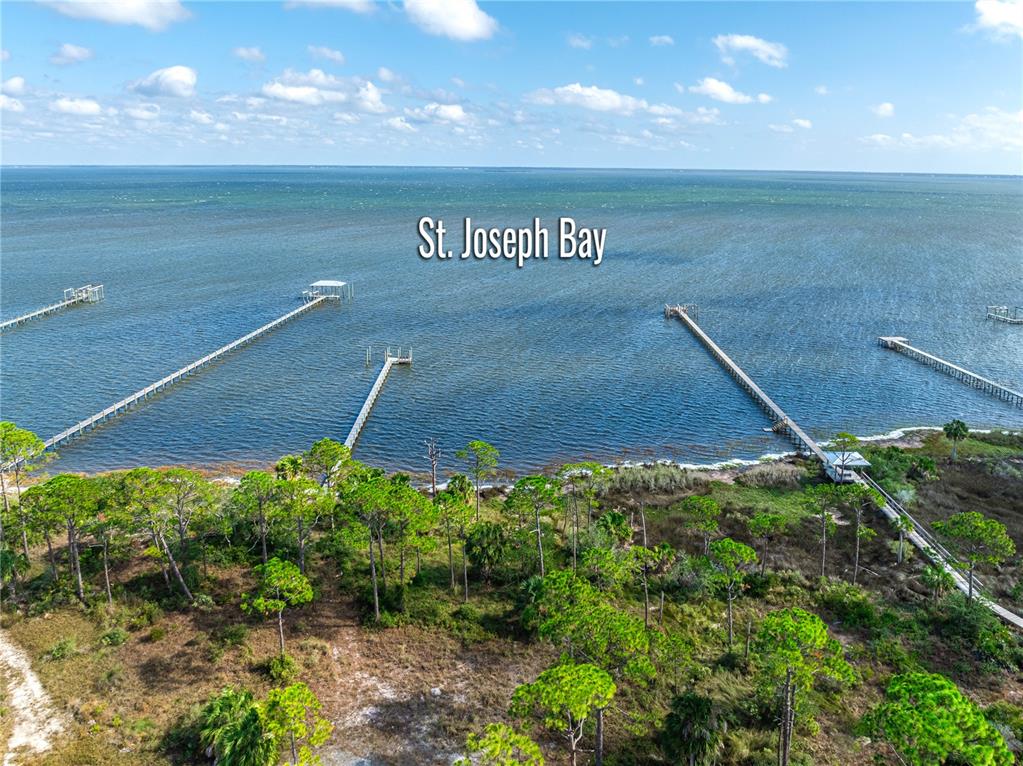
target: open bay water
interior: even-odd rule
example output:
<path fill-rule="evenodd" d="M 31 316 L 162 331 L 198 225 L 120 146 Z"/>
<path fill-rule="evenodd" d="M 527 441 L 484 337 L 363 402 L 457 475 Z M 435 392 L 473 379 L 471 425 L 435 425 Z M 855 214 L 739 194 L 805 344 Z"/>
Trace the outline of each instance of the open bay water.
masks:
<path fill-rule="evenodd" d="M 92 471 L 145 464 L 265 465 L 326 435 L 343 441 L 378 371 L 385 345 L 413 347 L 415 366 L 394 368 L 356 448 L 357 458 L 392 469 L 426 470 L 423 440 L 437 437 L 445 471 L 459 468 L 453 451 L 476 437 L 498 446 L 503 467 L 522 470 L 588 457 L 609 461 L 661 458 L 701 464 L 789 450 L 789 442 L 764 430 L 770 421 L 677 320 L 663 319 L 664 303 L 697 302 L 701 326 L 810 434 L 821 439 L 843 429 L 863 436 L 961 418 L 974 428 L 1023 428 L 1023 411 L 876 344 L 877 335 L 904 335 L 916 346 L 1018 389 L 1023 387 L 1023 328 L 984 320 L 985 304 L 1023 304 L 1023 178 L 1011 177 L 677 171 L 360 168 L 3 168 L 0 174 L 0 313 L 5 319 L 58 300 L 64 287 L 103 282 L 107 300 L 32 322 L 0 337 L 0 415 L 46 438 L 299 305 L 300 291 L 317 279 L 351 279 L 356 301 L 312 310 L 64 448 L 48 470 Z M 424 215 L 445 219 L 448 247 L 461 252 L 463 217 L 481 226 L 528 226 L 536 215 L 551 229 L 552 259 L 532 262 L 422 261 L 416 223 Z M 563 214 L 608 231 L 603 264 L 556 260 L 556 222 Z"/>

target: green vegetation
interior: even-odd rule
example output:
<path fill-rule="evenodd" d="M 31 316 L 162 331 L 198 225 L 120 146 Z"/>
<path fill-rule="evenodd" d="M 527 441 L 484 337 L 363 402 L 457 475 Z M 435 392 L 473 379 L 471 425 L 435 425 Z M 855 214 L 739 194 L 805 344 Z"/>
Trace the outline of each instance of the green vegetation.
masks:
<path fill-rule="evenodd" d="M 358 461 L 329 438 L 229 486 L 186 468 L 140 468 L 97 476 L 37 476 L 36 442 L 7 423 L 0 433 L 30 453 L 0 516 L 0 570 L 4 625 L 29 656 L 41 682 L 72 723 L 41 766 L 77 764 L 309 764 L 373 752 L 385 762 L 428 763 L 439 752 L 480 764 L 716 764 L 728 766 L 962 763 L 1007 764 L 1017 753 L 1023 711 L 1009 704 L 979 705 L 1006 695 L 1023 666 L 1023 642 L 923 553 L 908 556 L 907 524 L 885 522 L 877 493 L 857 485 L 830 485 L 803 461 L 759 465 L 709 477 L 662 465 L 614 470 L 586 461 L 519 478 L 510 487 L 489 487 L 500 457 L 493 446 L 477 439 L 457 453 L 463 470 L 434 491 L 440 451 L 432 447 L 427 489 Z M 989 597 L 1008 598 L 1023 573 L 1016 553 L 1023 482 L 1004 455 L 1023 456 L 1023 438 L 974 432 L 957 439 L 934 431 L 913 448 L 857 446 L 870 456 L 875 479 L 946 542 L 971 582 L 975 571 Z M 965 722 L 958 735 L 949 734 L 948 714 Z M 857 442 L 840 434 L 836 448 L 849 451 Z M 10 721 L 0 712 L 0 737 Z"/>

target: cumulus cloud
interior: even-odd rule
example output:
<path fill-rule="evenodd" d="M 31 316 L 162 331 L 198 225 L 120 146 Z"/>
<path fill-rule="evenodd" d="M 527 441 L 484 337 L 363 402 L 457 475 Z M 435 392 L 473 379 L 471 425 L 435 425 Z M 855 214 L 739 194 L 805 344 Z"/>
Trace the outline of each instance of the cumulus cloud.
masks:
<path fill-rule="evenodd" d="M 977 14 L 976 27 L 990 32 L 1000 38 L 1018 37 L 1023 38 L 1023 3 L 1018 0 L 976 0 L 975 9 Z"/>
<path fill-rule="evenodd" d="M 407 121 L 404 117 L 392 117 L 384 121 L 385 125 L 400 132 L 409 133 L 413 133 L 418 132 L 418 129 Z"/>
<path fill-rule="evenodd" d="M 412 22 L 429 34 L 448 37 L 460 41 L 477 41 L 491 38 L 498 29 L 498 22 L 479 8 L 475 0 L 405 0 L 404 6 L 407 15 Z"/>
<path fill-rule="evenodd" d="M 636 86 L 643 86 L 645 81 L 643 77 L 638 76 L 633 78 L 633 81 Z"/>
<path fill-rule="evenodd" d="M 155 104 L 147 103 L 125 108 L 124 113 L 131 118 L 142 121 L 149 121 L 156 120 L 160 114 L 160 107 Z"/>
<path fill-rule="evenodd" d="M 689 92 L 708 96 L 712 99 L 731 104 L 747 104 L 755 101 L 759 103 L 768 103 L 772 100 L 771 96 L 765 93 L 760 93 L 754 97 L 738 91 L 726 82 L 710 77 L 705 77 L 696 85 L 687 87 Z M 676 87 L 680 92 L 684 89 L 676 83 Z"/>
<path fill-rule="evenodd" d="M 895 110 L 894 104 L 890 102 L 883 102 L 870 107 L 871 111 L 877 116 L 884 118 L 893 117 Z"/>
<path fill-rule="evenodd" d="M 50 103 L 50 109 L 56 112 L 79 116 L 95 116 L 102 114 L 102 107 L 94 100 L 85 98 L 67 97 L 61 97 Z"/>
<path fill-rule="evenodd" d="M 304 73 L 288 69 L 281 77 L 263 85 L 262 90 L 263 95 L 273 99 L 314 106 L 329 103 L 339 103 L 349 100 L 345 91 L 348 86 L 346 82 L 319 69 L 314 68 Z"/>
<path fill-rule="evenodd" d="M 265 61 L 265 56 L 259 47 L 235 47 L 232 52 L 235 57 L 248 62 L 260 62 Z"/>
<path fill-rule="evenodd" d="M 213 116 L 209 113 L 199 109 L 192 109 L 188 116 L 189 120 L 197 124 L 204 125 L 210 125 L 215 122 Z"/>
<path fill-rule="evenodd" d="M 51 57 L 50 61 L 55 64 L 64 65 L 79 63 L 92 58 L 93 52 L 88 48 L 68 43 L 63 43 L 56 53 Z"/>
<path fill-rule="evenodd" d="M 372 82 L 368 81 L 360 86 L 355 98 L 355 102 L 358 109 L 365 112 L 376 113 L 382 113 L 388 111 L 388 107 L 383 103 L 381 91 Z"/>
<path fill-rule="evenodd" d="M 340 65 L 344 64 L 346 59 L 342 52 L 325 46 L 319 46 L 309 45 L 307 48 L 309 54 L 315 58 L 328 60 Z"/>
<path fill-rule="evenodd" d="M 568 45 L 573 48 L 588 50 L 592 48 L 593 42 L 592 38 L 579 34 L 570 34 L 567 39 Z"/>
<path fill-rule="evenodd" d="M 6 49 L 0 49 L 0 61 L 6 61 L 10 59 L 10 52 Z"/>
<path fill-rule="evenodd" d="M 13 96 L 18 96 L 23 95 L 26 91 L 26 82 L 24 78 L 20 76 L 16 76 L 8 79 L 0 87 L 0 92 L 6 95 Z"/>
<path fill-rule="evenodd" d="M 178 0 L 118 0 L 114 2 L 107 0 L 42 0 L 45 4 L 66 16 L 78 19 L 87 19 L 122 25 L 137 25 L 153 31 L 162 31 L 172 24 L 189 18 L 191 14 L 184 8 Z"/>
<path fill-rule="evenodd" d="M 393 71 L 386 67 L 383 66 L 378 69 L 377 74 L 378 79 L 386 83 L 391 83 L 397 81 L 398 77 Z"/>
<path fill-rule="evenodd" d="M 146 77 L 136 81 L 130 85 L 131 90 L 141 94 L 153 96 L 189 97 L 194 94 L 197 81 L 197 72 L 188 66 L 177 65 L 156 70 Z"/>
<path fill-rule="evenodd" d="M 375 9 L 373 0 L 289 0 L 284 7 L 289 10 L 301 7 L 326 7 L 339 8 L 362 14 L 372 13 Z"/>
<path fill-rule="evenodd" d="M 723 61 L 730 65 L 735 63 L 734 55 L 740 53 L 748 53 L 763 63 L 776 68 L 784 68 L 787 64 L 788 51 L 785 45 L 775 42 L 770 42 L 751 35 L 737 34 L 717 35 L 713 41 L 719 52 Z"/>
<path fill-rule="evenodd" d="M 792 122 L 796 127 L 804 129 L 811 129 L 813 126 L 811 120 L 802 118 L 795 118 Z"/>
<path fill-rule="evenodd" d="M 531 94 L 530 99 L 536 103 L 546 105 L 562 104 L 576 106 L 595 111 L 628 114 L 646 110 L 648 106 L 646 101 L 616 91 L 595 86 L 584 86 L 577 82 L 552 89 L 540 89 Z"/>
<path fill-rule="evenodd" d="M 905 132 L 897 136 L 880 133 L 871 134 L 860 139 L 861 143 L 881 148 L 938 149 L 973 151 L 1003 151 L 1018 155 L 1023 149 L 1023 110 L 1007 112 L 996 107 L 989 107 L 982 112 L 969 114 L 961 118 L 946 132 L 921 135 Z"/>
<path fill-rule="evenodd" d="M 414 109 L 406 108 L 405 112 L 407 116 L 416 121 L 423 122 L 432 122 L 441 124 L 460 123 L 467 123 L 470 119 L 469 115 L 460 104 L 444 104 L 433 102 L 423 107 Z"/>
<path fill-rule="evenodd" d="M 768 127 L 772 131 L 780 133 L 790 133 L 794 132 L 794 128 L 788 124 L 769 124 Z"/>
<path fill-rule="evenodd" d="M 674 39 L 668 35 L 656 35 L 649 37 L 649 44 L 656 47 L 659 46 L 670 46 L 674 45 Z"/>
<path fill-rule="evenodd" d="M 24 112 L 24 105 L 20 100 L 8 96 L 4 94 L 0 94 L 0 111 L 19 112 Z"/>
<path fill-rule="evenodd" d="M 824 96 L 829 95 L 830 92 L 828 87 L 822 84 L 814 87 L 814 92 L 818 95 Z"/>

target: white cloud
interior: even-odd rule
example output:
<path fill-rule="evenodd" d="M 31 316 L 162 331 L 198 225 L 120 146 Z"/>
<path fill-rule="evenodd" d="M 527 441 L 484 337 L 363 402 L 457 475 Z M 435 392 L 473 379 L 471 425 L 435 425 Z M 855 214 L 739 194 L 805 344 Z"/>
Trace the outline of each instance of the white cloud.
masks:
<path fill-rule="evenodd" d="M 10 59 L 10 52 L 6 49 L 0 49 L 0 61 L 6 61 Z"/>
<path fill-rule="evenodd" d="M 210 113 L 197 109 L 192 109 L 188 116 L 191 121 L 197 124 L 206 125 L 210 125 L 214 123 L 214 119 Z"/>
<path fill-rule="evenodd" d="M 783 124 L 769 124 L 768 128 L 775 132 L 784 133 L 792 133 L 797 128 L 805 130 L 811 129 L 813 126 L 810 120 L 802 118 L 796 118 L 791 121 L 791 124 L 787 123 Z"/>
<path fill-rule="evenodd" d="M 373 113 L 382 113 L 388 111 L 388 107 L 383 103 L 381 91 L 372 82 L 368 81 L 361 85 L 356 96 L 355 101 L 356 105 L 361 111 Z"/>
<path fill-rule="evenodd" d="M 250 62 L 260 62 L 265 61 L 265 56 L 259 47 L 235 47 L 232 52 L 234 56 L 242 60 Z"/>
<path fill-rule="evenodd" d="M 466 82 L 462 79 L 456 76 L 451 78 L 451 82 L 455 85 L 460 88 L 464 88 L 466 86 Z"/>
<path fill-rule="evenodd" d="M 405 109 L 406 115 L 418 121 L 428 121 L 442 124 L 455 123 L 465 123 L 469 121 L 469 116 L 460 104 L 450 104 L 430 103 L 422 108 L 412 109 Z"/>
<path fill-rule="evenodd" d="M 344 64 L 346 59 L 342 52 L 325 46 L 320 46 L 308 45 L 307 49 L 310 55 L 314 57 L 331 61 L 340 65 Z"/>
<path fill-rule="evenodd" d="M 636 86 L 643 86 L 644 84 L 644 78 L 638 76 L 633 78 L 633 81 Z"/>
<path fill-rule="evenodd" d="M 960 118 L 948 132 L 918 135 L 906 132 L 896 137 L 879 133 L 860 138 L 861 143 L 883 148 L 938 149 L 980 151 L 1006 151 L 1018 156 L 1023 150 L 1023 111 L 1007 112 L 996 107 L 989 107 L 980 113 L 972 113 Z"/>
<path fill-rule="evenodd" d="M 462 41 L 472 41 L 490 39 L 498 29 L 498 22 L 479 8 L 475 0 L 405 0 L 404 7 L 410 20 L 429 34 L 443 36 Z"/>
<path fill-rule="evenodd" d="M 674 39 L 668 35 L 656 35 L 649 37 L 649 43 L 653 46 L 670 46 L 674 45 Z"/>
<path fill-rule="evenodd" d="M 533 103 L 550 106 L 555 105 L 573 106 L 599 112 L 630 115 L 636 112 L 644 112 L 659 117 L 680 116 L 685 114 L 681 109 L 665 103 L 650 103 L 644 99 L 635 97 L 610 89 L 593 86 L 584 86 L 577 82 L 551 89 L 543 88 L 530 93 L 526 98 Z"/>
<path fill-rule="evenodd" d="M 84 98 L 62 97 L 50 103 L 50 109 L 57 112 L 80 116 L 94 116 L 102 113 L 102 108 L 95 100 Z"/>
<path fill-rule="evenodd" d="M 828 87 L 822 84 L 818 85 L 814 88 L 814 92 L 818 95 L 824 96 L 829 95 L 830 92 Z"/>
<path fill-rule="evenodd" d="M 284 7 L 289 10 L 301 7 L 326 7 L 339 8 L 362 14 L 372 13 L 375 9 L 375 3 L 371 0 L 288 0 Z"/>
<path fill-rule="evenodd" d="M 26 90 L 26 83 L 24 78 L 19 76 L 14 76 L 3 82 L 0 92 L 6 95 L 13 96 L 19 96 L 24 94 Z"/>
<path fill-rule="evenodd" d="M 534 92 L 531 97 L 534 102 L 547 105 L 561 104 L 577 106 L 595 111 L 628 114 L 638 111 L 645 111 L 648 105 L 645 100 L 622 94 L 616 91 L 595 86 L 582 86 L 579 82 L 551 89 L 541 89 Z"/>
<path fill-rule="evenodd" d="M 1023 3 L 1018 0 L 977 0 L 975 4 L 977 15 L 976 27 L 990 31 L 997 37 L 1010 37 L 1017 36 L 1023 38 Z"/>
<path fill-rule="evenodd" d="M 588 50 L 592 48 L 593 42 L 592 38 L 579 34 L 570 34 L 567 39 L 568 45 L 573 48 Z"/>
<path fill-rule="evenodd" d="M 338 112 L 333 115 L 334 121 L 343 124 L 353 124 L 357 123 L 361 120 L 358 115 L 353 114 L 346 112 Z"/>
<path fill-rule="evenodd" d="M 784 68 L 787 64 L 788 51 L 785 45 L 774 42 L 770 42 L 754 36 L 739 34 L 731 34 L 727 35 L 719 35 L 713 38 L 713 42 L 718 49 L 724 62 L 728 64 L 734 64 L 734 53 L 747 52 L 763 63 L 776 68 Z"/>
<path fill-rule="evenodd" d="M 43 0 L 44 3 L 64 15 L 78 19 L 87 19 L 122 25 L 137 25 L 153 31 L 162 31 L 173 23 L 187 19 L 191 15 L 178 0 L 84 0 Z"/>
<path fill-rule="evenodd" d="M 893 117 L 895 110 L 894 104 L 890 102 L 884 102 L 870 107 L 871 111 L 876 115 L 883 118 Z"/>
<path fill-rule="evenodd" d="M 7 97 L 9 96 L 0 93 L 0 111 L 20 112 L 24 112 L 24 106 L 21 101 L 15 98 Z"/>
<path fill-rule="evenodd" d="M 56 53 L 51 57 L 50 61 L 55 64 L 64 65 L 82 62 L 92 58 L 93 52 L 88 48 L 68 43 L 63 43 Z"/>
<path fill-rule="evenodd" d="M 160 112 L 160 107 L 155 104 L 147 104 L 149 103 L 125 108 L 123 112 L 133 119 L 144 121 L 150 121 L 158 119 Z"/>
<path fill-rule="evenodd" d="M 188 66 L 176 65 L 170 67 L 159 69 L 142 79 L 135 82 L 131 85 L 131 90 L 142 94 L 154 96 L 189 97 L 194 94 L 197 81 L 197 72 Z"/>
<path fill-rule="evenodd" d="M 397 75 L 393 71 L 386 67 L 380 67 L 377 72 L 377 76 L 382 82 L 389 83 L 394 82 L 398 79 Z"/>
<path fill-rule="evenodd" d="M 281 77 L 263 85 L 262 90 L 263 95 L 273 99 L 314 106 L 326 103 L 339 103 L 349 100 L 345 90 L 349 87 L 346 82 L 319 69 L 314 68 L 304 73 L 288 69 Z"/>
<path fill-rule="evenodd" d="M 384 121 L 384 124 L 398 131 L 408 133 L 413 133 L 418 132 L 418 129 L 402 117 L 393 117 Z"/>
<path fill-rule="evenodd" d="M 274 81 L 263 85 L 262 94 L 274 99 L 314 106 L 330 102 L 341 102 L 347 99 L 345 94 L 332 91 L 322 90 L 313 86 L 288 85 L 278 81 Z"/>
<path fill-rule="evenodd" d="M 754 97 L 738 91 L 726 82 L 710 77 L 705 77 L 696 86 L 689 86 L 688 92 L 700 94 L 725 103 L 736 104 L 747 104 L 756 101 L 760 103 L 769 103 L 773 98 L 765 93 L 761 93 Z M 683 86 L 676 84 L 676 88 L 682 93 Z"/>

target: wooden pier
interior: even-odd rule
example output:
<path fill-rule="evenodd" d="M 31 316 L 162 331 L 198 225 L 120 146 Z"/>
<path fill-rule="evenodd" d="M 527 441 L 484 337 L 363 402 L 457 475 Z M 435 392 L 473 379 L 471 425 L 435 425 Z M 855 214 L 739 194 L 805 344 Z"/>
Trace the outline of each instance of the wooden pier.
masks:
<path fill-rule="evenodd" d="M 968 577 L 954 565 L 954 558 L 931 533 L 868 476 L 841 465 L 834 465 L 815 441 L 803 432 L 765 392 L 701 329 L 695 320 L 698 309 L 693 303 L 665 307 L 665 317 L 680 319 L 732 376 L 768 414 L 775 423 L 775 430 L 781 430 L 795 442 L 800 451 L 811 454 L 820 460 L 828 476 L 834 480 L 851 481 L 870 487 L 879 492 L 884 501 L 881 511 L 884 516 L 893 521 L 905 516 L 913 528 L 905 534 L 908 540 L 951 575 L 957 587 L 965 593 L 969 590 Z M 1018 629 L 1023 630 L 1023 618 L 978 594 L 976 599 L 1004 621 Z M 980 582 L 974 577 L 975 590 Z"/>
<path fill-rule="evenodd" d="M 376 401 L 391 369 L 395 365 L 412 365 L 411 349 L 404 352 L 399 348 L 394 354 L 388 346 L 385 355 L 385 360 L 383 365 L 344 443 L 349 450 L 353 449 Z"/>
<path fill-rule="evenodd" d="M 24 324 L 35 319 L 41 318 L 73 306 L 89 303 L 94 303 L 104 300 L 104 286 L 88 284 L 81 287 L 65 289 L 63 300 L 36 310 L 8 320 L 0 321 L 0 333 L 4 332 Z"/>
<path fill-rule="evenodd" d="M 773 430 L 789 437 L 801 453 L 812 455 L 819 459 L 827 469 L 831 464 L 824 452 L 815 441 L 811 438 L 738 366 L 698 325 L 694 317 L 698 316 L 698 308 L 693 304 L 681 304 L 673 306 L 665 305 L 665 318 L 676 318 L 682 321 L 687 327 L 737 382 L 765 411 L 774 423 Z"/>
<path fill-rule="evenodd" d="M 878 338 L 879 345 L 885 348 L 897 351 L 949 375 L 973 387 L 981 390 L 1018 407 L 1023 407 L 1023 394 L 933 355 L 909 345 L 906 338 L 895 336 L 883 336 Z"/>
<path fill-rule="evenodd" d="M 1015 325 L 1023 325 L 1023 307 L 1016 306 L 1010 311 L 1010 307 L 1006 306 L 986 306 L 986 319 L 989 319 Z"/>
<path fill-rule="evenodd" d="M 332 294 L 306 295 L 302 305 L 247 334 L 124 398 L 103 410 L 79 422 L 48 439 L 44 443 L 44 448 L 49 449 L 77 438 L 105 421 L 124 413 L 170 386 L 197 372 L 231 352 L 276 329 L 291 320 L 328 301 L 335 300 L 343 300 L 343 298 Z M 8 471 L 20 461 L 13 461 L 0 466 L 0 471 Z"/>

